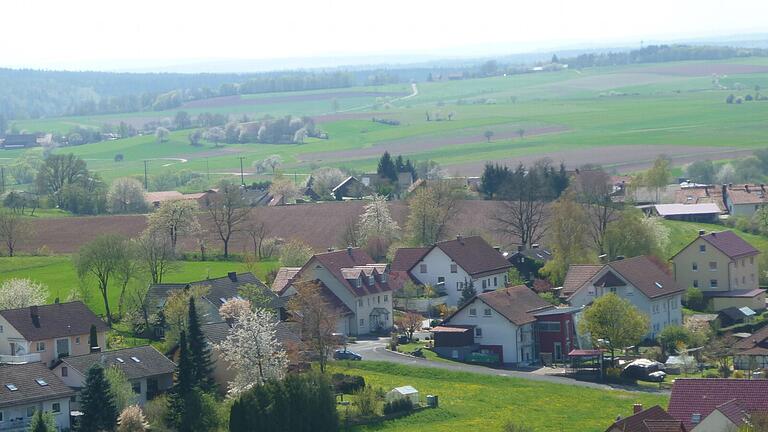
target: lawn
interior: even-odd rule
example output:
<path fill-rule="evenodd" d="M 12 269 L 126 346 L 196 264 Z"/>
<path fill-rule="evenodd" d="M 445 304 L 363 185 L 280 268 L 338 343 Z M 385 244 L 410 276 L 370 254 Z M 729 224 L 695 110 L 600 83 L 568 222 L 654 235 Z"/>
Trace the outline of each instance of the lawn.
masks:
<path fill-rule="evenodd" d="M 70 256 L 34 256 L 4 257 L 0 258 L 0 281 L 15 278 L 28 278 L 47 286 L 50 293 L 50 302 L 57 298 L 63 301 L 78 293 L 80 284 Z M 180 261 L 178 269 L 165 277 L 163 282 L 188 282 L 226 276 L 228 272 L 233 271 L 242 272 L 247 271 L 244 263 L 238 262 L 212 261 Z M 91 283 L 85 290 L 85 302 L 95 313 L 103 315 L 105 310 L 102 298 L 95 284 Z M 264 261 L 256 264 L 256 276 L 263 280 L 268 272 L 278 266 L 277 261 Z M 117 312 L 117 304 L 119 296 L 118 286 L 110 286 L 109 295 L 110 307 L 113 312 Z M 133 280 L 127 289 L 131 290 L 149 282 L 144 280 Z"/>
<path fill-rule="evenodd" d="M 670 230 L 670 242 L 667 251 L 667 258 L 671 257 L 695 239 L 698 235 L 698 230 L 703 230 L 707 232 L 730 230 L 762 252 L 768 252 L 768 240 L 765 236 L 752 234 L 718 224 L 687 222 L 666 220 L 662 223 Z"/>
<path fill-rule="evenodd" d="M 420 391 L 422 400 L 429 394 L 439 395 L 439 409 L 428 409 L 403 418 L 375 425 L 359 427 L 358 431 L 436 431 L 466 429 L 478 432 L 489 431 L 498 432 L 508 420 L 523 424 L 538 432 L 577 432 L 602 431 L 619 415 L 626 416 L 631 415 L 633 403 L 641 403 L 647 407 L 657 404 L 666 407 L 668 402 L 667 396 L 649 393 L 631 393 L 615 390 L 603 390 L 540 382 L 520 379 L 397 365 L 391 363 L 362 361 L 364 362 L 331 363 L 330 371 L 364 376 L 366 383 L 385 390 L 404 385 L 412 385 Z"/>

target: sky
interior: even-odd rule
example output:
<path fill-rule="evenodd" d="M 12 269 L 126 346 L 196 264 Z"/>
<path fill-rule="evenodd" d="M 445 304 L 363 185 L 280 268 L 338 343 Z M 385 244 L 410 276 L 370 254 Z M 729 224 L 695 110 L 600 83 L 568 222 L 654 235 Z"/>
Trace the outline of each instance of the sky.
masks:
<path fill-rule="evenodd" d="M 186 0 L 2 0 L 3 36 L 0 40 L 0 67 L 119 70 L 205 61 L 241 59 L 270 59 L 279 66 L 280 59 L 324 57 L 338 58 L 341 64 L 346 57 L 378 55 L 416 55 L 444 57 L 516 53 L 588 45 L 636 44 L 695 37 L 767 32 L 768 0 L 530 0 L 377 0 L 220 0 L 210 1 Z"/>

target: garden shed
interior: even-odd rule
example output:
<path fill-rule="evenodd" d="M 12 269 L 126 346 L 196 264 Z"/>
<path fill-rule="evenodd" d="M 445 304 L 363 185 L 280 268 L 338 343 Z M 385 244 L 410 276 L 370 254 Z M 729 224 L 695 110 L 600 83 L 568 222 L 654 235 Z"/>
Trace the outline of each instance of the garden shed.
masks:
<path fill-rule="evenodd" d="M 410 399 L 414 406 L 418 406 L 420 401 L 419 394 L 418 390 L 413 387 L 409 385 L 407 386 L 397 387 L 390 391 L 386 395 L 386 401 L 391 402 L 398 399 L 404 399 L 402 398 Z"/>

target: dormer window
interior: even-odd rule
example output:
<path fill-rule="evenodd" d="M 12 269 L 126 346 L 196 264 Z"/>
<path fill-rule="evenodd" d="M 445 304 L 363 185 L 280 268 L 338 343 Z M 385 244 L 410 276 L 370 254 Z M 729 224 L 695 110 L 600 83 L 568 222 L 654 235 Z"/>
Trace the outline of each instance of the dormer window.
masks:
<path fill-rule="evenodd" d="M 387 283 L 387 276 L 384 272 L 384 274 L 381 274 L 380 279 L 381 277 L 381 282 L 383 283 Z"/>
<path fill-rule="evenodd" d="M 362 277 L 358 277 L 356 280 L 356 286 L 357 288 L 361 288 L 362 286 Z"/>
<path fill-rule="evenodd" d="M 368 278 L 368 282 L 371 286 L 375 285 L 375 278 L 373 274 L 371 274 Z"/>

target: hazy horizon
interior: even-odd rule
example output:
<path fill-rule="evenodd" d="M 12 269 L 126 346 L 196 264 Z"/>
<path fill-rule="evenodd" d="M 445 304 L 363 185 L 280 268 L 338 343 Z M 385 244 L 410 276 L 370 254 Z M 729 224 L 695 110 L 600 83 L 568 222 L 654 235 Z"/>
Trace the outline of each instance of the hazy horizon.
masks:
<path fill-rule="evenodd" d="M 587 0 L 578 4 L 549 0 L 520 4 L 490 0 L 477 0 L 470 6 L 464 3 L 412 2 L 397 0 L 375 5 L 343 0 L 243 3 L 232 0 L 220 0 L 214 8 L 176 0 L 157 2 L 138 0 L 127 5 L 91 0 L 68 2 L 41 0 L 35 6 L 34 20 L 8 19 L 5 23 L 6 33 L 18 36 L 3 40 L 0 67 L 79 70 L 130 71 L 164 70 L 168 68 L 227 62 L 261 64 L 266 69 L 326 67 L 374 60 L 411 59 L 415 62 L 439 59 L 493 56 L 579 47 L 639 46 L 641 40 L 650 43 L 766 32 L 761 16 L 768 12 L 768 2 L 752 0 L 718 1 L 713 0 L 664 2 L 657 0 L 627 4 L 603 0 Z M 8 18 L 29 15 L 30 3 L 15 0 L 3 5 Z M 727 12 L 739 16 L 723 23 Z"/>

